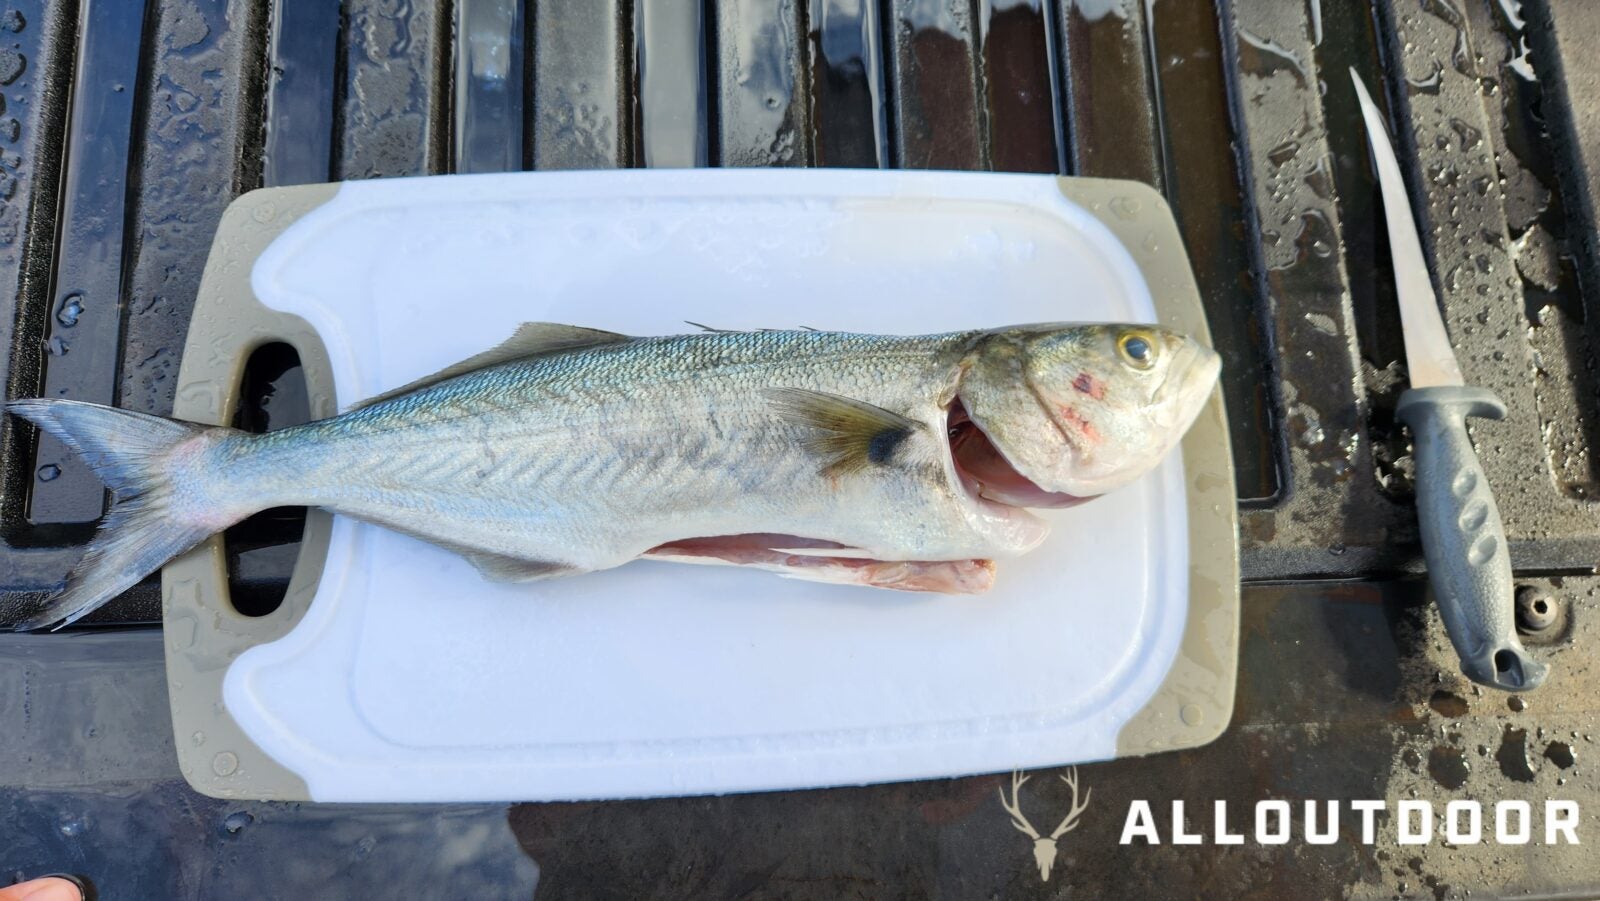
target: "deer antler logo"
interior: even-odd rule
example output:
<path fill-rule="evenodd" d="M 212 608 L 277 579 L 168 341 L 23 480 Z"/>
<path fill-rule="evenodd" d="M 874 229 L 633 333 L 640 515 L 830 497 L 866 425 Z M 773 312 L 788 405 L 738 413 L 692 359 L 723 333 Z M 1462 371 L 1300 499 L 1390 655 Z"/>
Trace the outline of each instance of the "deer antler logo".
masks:
<path fill-rule="evenodd" d="M 1041 836 L 1020 810 L 1019 789 L 1033 777 L 1014 770 L 1011 779 L 1011 796 L 1008 802 L 1004 786 L 998 788 L 1002 807 L 1010 814 L 1012 825 L 1032 839 L 1034 856 L 1042 880 L 1047 882 L 1058 854 L 1057 842 L 1060 837 L 1077 827 L 1079 818 L 1088 805 L 1092 789 L 1085 792 L 1080 803 L 1078 795 L 1079 784 L 1077 770 L 1074 766 L 1067 774 L 1059 777 L 1068 785 L 1072 793 L 1072 806 L 1068 813 L 1048 836 Z"/>

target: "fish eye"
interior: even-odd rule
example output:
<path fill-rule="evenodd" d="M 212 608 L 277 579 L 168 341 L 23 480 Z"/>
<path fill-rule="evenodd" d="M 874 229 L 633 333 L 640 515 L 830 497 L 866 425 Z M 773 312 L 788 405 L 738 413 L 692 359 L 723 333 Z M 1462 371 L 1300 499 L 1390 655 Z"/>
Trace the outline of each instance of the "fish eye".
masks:
<path fill-rule="evenodd" d="M 1140 332 L 1127 332 L 1118 339 L 1118 350 L 1127 363 L 1138 369 L 1149 369 L 1155 364 L 1157 353 L 1156 345 L 1148 334 Z"/>

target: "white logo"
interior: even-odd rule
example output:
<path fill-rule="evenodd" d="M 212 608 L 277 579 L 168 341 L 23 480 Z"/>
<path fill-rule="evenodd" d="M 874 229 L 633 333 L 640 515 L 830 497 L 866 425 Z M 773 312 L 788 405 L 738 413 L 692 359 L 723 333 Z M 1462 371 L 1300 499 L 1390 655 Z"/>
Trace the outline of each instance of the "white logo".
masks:
<path fill-rule="evenodd" d="M 1466 799 L 1448 801 L 1441 817 L 1428 800 L 1399 799 L 1391 816 L 1387 801 L 1355 799 L 1347 802 L 1304 800 L 1304 817 L 1299 830 L 1300 839 L 1311 845 L 1330 845 L 1354 837 L 1356 828 L 1340 829 L 1342 803 L 1348 803 L 1353 819 L 1359 819 L 1359 841 L 1372 846 L 1378 837 L 1378 814 L 1388 814 L 1394 841 L 1400 845 L 1428 845 L 1438 837 L 1454 847 L 1488 842 L 1490 834 L 1499 845 L 1522 845 L 1537 841 L 1534 823 L 1536 806 L 1528 800 L 1513 799 L 1496 802 L 1487 814 L 1481 801 Z M 1183 800 L 1171 801 L 1171 828 L 1166 840 L 1175 845 L 1244 845 L 1249 832 L 1229 832 L 1228 804 L 1223 800 L 1214 801 L 1214 829 L 1210 834 L 1190 831 Z M 1267 799 L 1254 803 L 1254 842 L 1259 845 L 1285 845 L 1292 841 L 1296 828 L 1293 805 L 1285 799 Z M 1543 843 L 1579 845 L 1580 809 L 1577 801 L 1547 798 L 1544 803 Z M 1163 838 L 1149 800 L 1131 800 L 1119 844 L 1128 845 L 1141 838 L 1146 845 L 1162 845 Z"/>
<path fill-rule="evenodd" d="M 1048 836 L 1041 836 L 1020 810 L 1019 788 L 1033 777 L 1024 774 L 1019 770 L 1012 773 L 1011 797 L 1008 802 L 1004 786 L 999 788 L 1000 801 L 1010 816 L 1013 827 L 1033 839 L 1034 860 L 1044 881 L 1048 880 L 1058 853 L 1057 841 L 1060 837 L 1077 827 L 1079 818 L 1087 806 L 1092 790 L 1086 791 L 1080 804 L 1078 797 L 1078 771 L 1073 766 L 1067 774 L 1059 777 L 1069 786 L 1072 794 L 1071 809 Z"/>

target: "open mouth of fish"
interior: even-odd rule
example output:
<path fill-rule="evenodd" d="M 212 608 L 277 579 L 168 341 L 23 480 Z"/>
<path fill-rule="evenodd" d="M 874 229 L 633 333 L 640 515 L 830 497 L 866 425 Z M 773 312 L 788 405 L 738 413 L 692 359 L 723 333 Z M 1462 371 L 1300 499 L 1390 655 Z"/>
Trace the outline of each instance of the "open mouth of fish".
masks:
<path fill-rule="evenodd" d="M 794 576 L 803 570 L 807 579 L 903 590 L 960 594 L 982 593 L 992 586 L 995 568 L 993 561 L 985 559 L 927 561 L 877 560 L 867 551 L 829 540 L 773 532 L 681 539 L 653 548 L 645 556 L 677 562 L 743 565 Z M 948 408 L 946 421 L 947 449 L 960 486 L 971 502 L 989 507 L 1034 508 L 1062 508 L 1091 499 L 1047 490 L 1022 475 L 969 415 L 958 396 Z"/>
<path fill-rule="evenodd" d="M 958 396 L 947 411 L 947 430 L 949 447 L 956 473 L 970 496 L 1014 507 L 1055 508 L 1072 506 L 1089 499 L 1064 493 L 1047 491 L 1022 475 L 994 444 L 987 434 L 969 416 Z"/>

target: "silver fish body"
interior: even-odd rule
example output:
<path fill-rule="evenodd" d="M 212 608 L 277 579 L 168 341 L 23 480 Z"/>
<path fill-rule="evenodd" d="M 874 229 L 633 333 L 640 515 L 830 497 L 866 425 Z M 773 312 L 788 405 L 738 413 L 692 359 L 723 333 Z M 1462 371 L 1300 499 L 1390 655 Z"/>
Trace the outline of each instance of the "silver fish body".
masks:
<path fill-rule="evenodd" d="M 805 332 L 767 332 L 678 336 L 591 348 L 501 365 L 330 419 L 263 435 L 224 433 L 196 462 L 195 477 L 249 499 L 234 512 L 263 504 L 320 506 L 434 541 L 574 572 L 613 567 L 678 538 L 784 532 L 862 549 L 883 560 L 934 560 L 1013 555 L 1031 549 L 1044 535 L 1038 519 L 1018 508 L 965 502 L 944 446 L 944 404 L 969 334 L 907 339 Z M 841 396 L 867 398 L 922 425 L 895 448 L 897 463 L 857 478 L 819 478 L 819 461 L 804 448 L 805 425 L 775 415 L 763 393 L 771 387 L 794 387 Z M 223 494 L 207 493 L 203 505 L 227 503 Z"/>
<path fill-rule="evenodd" d="M 68 401 L 22 401 L 9 406 L 79 449 L 121 498 L 78 571 L 34 625 L 77 618 L 202 538 L 263 508 L 291 505 L 318 506 L 411 535 L 464 554 L 491 578 L 521 580 L 611 568 L 640 557 L 759 566 L 803 578 L 923 590 L 980 591 L 988 586 L 994 561 L 1027 552 L 1045 538 L 1047 525 L 1004 492 L 1009 479 L 1047 498 L 1051 492 L 1097 493 L 1152 467 L 1194 417 L 1216 378 L 1216 357 L 1189 339 L 1144 326 L 1043 326 L 906 337 L 801 331 L 737 332 L 637 338 L 551 326 L 532 329 L 531 353 L 384 397 L 336 417 L 261 435 L 196 426 Z M 1125 398 L 1112 396 L 1138 369 L 1118 358 L 1117 329 L 1134 329 L 1171 370 Z M 965 471 L 952 439 L 961 426 L 985 446 L 988 461 Z M 1172 412 L 1166 434 L 1140 435 L 1156 407 Z M 1040 375 L 1027 368 L 1052 354 L 1063 358 Z M 1137 449 L 1093 447 L 1132 436 Z M 1111 468 L 1094 463 L 1097 452 L 1123 459 Z M 953 407 L 970 415 L 954 426 Z"/>

